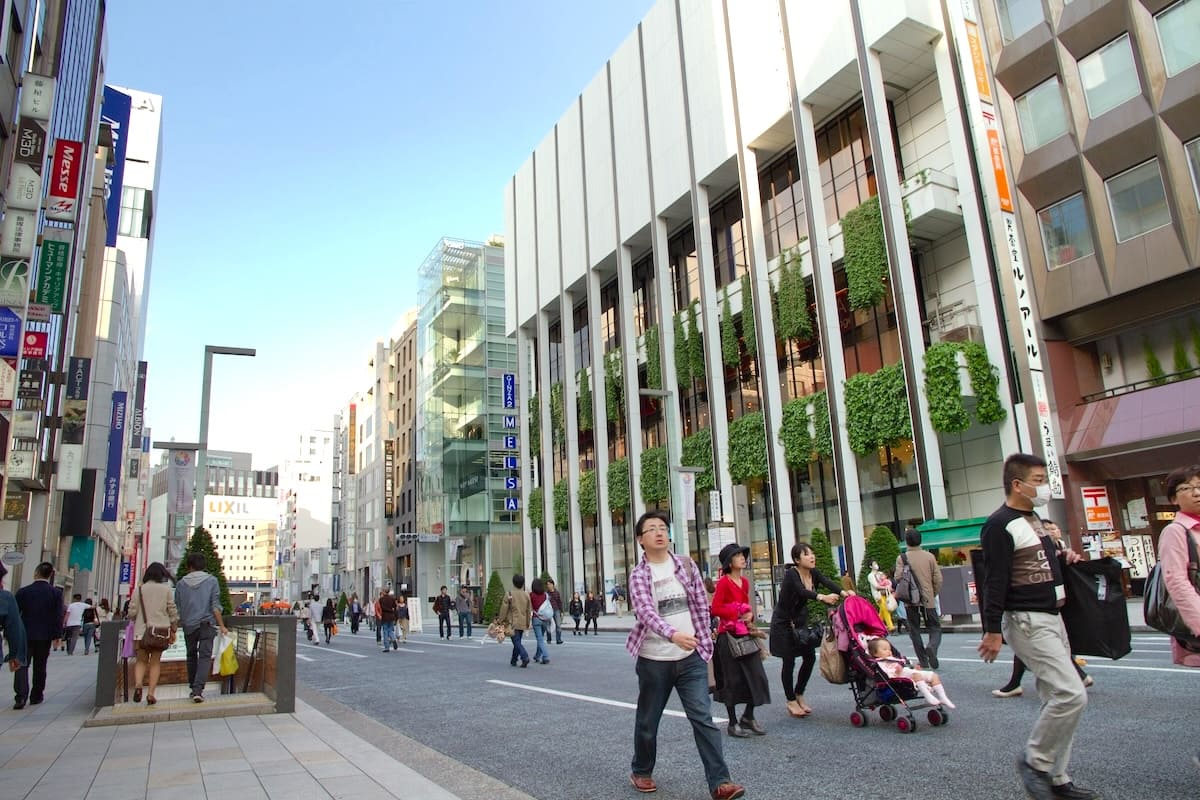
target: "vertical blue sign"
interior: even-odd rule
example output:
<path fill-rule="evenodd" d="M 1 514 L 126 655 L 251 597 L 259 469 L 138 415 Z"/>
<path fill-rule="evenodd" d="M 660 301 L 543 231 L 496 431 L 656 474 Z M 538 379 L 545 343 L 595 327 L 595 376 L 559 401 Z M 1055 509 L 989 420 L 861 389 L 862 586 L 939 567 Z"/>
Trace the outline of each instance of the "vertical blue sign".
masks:
<path fill-rule="evenodd" d="M 127 392 L 115 390 L 112 394 L 112 411 L 108 449 L 108 456 L 105 475 L 101 521 L 117 522 L 118 517 L 119 489 L 122 471 L 127 405 Z"/>
<path fill-rule="evenodd" d="M 119 227 L 120 205 L 123 183 L 132 100 L 130 96 L 106 84 L 103 91 L 102 112 L 102 121 L 110 126 L 113 140 L 114 156 L 113 167 L 105 169 L 105 180 L 107 227 L 106 246 L 115 247 Z"/>
<path fill-rule="evenodd" d="M 517 437 L 513 435 L 505 435 L 503 441 L 503 446 L 507 449 L 517 449 Z"/>
<path fill-rule="evenodd" d="M 516 396 L 515 375 L 511 373 L 505 373 L 503 376 L 503 407 L 515 409 L 517 407 Z"/>
<path fill-rule="evenodd" d="M 125 560 L 121 562 L 120 573 L 120 578 L 119 582 L 123 584 L 127 584 L 131 583 L 132 569 L 132 562 Z"/>
<path fill-rule="evenodd" d="M 503 427 L 506 429 L 515 430 L 518 426 L 516 416 L 509 415 L 503 417 Z"/>
<path fill-rule="evenodd" d="M 513 476 L 505 477 L 505 490 L 516 490 L 518 487 L 518 478 Z"/>
<path fill-rule="evenodd" d="M 505 500 L 505 510 L 510 511 L 515 511 L 519 509 L 519 498 L 515 497 L 507 497 Z"/>
<path fill-rule="evenodd" d="M 518 468 L 517 460 L 517 456 L 505 456 L 505 468 L 508 469 L 514 469 L 514 470 Z"/>

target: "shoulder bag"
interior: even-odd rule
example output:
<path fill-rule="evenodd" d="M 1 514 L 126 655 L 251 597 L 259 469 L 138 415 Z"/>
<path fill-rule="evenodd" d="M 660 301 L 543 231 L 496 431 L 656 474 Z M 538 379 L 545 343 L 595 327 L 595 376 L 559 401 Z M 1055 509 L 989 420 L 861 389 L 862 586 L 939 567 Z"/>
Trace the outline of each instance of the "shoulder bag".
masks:
<path fill-rule="evenodd" d="M 1180 615 L 1174 601 L 1169 595 L 1164 576 L 1161 561 L 1152 568 L 1145 585 L 1144 596 L 1144 617 L 1148 625 L 1175 638 L 1181 645 L 1191 650 L 1200 650 L 1200 637 L 1195 637 Z M 1186 568 L 1188 581 L 1195 591 L 1200 592 L 1200 560 L 1194 540 L 1189 531 L 1184 528 L 1183 532 L 1188 548 L 1188 563 Z"/>
<path fill-rule="evenodd" d="M 731 634 L 726 634 L 729 647 L 732 654 L 735 659 L 747 658 L 753 656 L 760 656 L 760 651 L 759 640 L 751 636 L 735 636 Z"/>
<path fill-rule="evenodd" d="M 822 675 L 828 682 L 835 684 L 844 684 L 849 682 L 847 666 L 843 655 L 837 648 L 837 636 L 832 624 L 827 629 L 820 648 L 819 668 Z"/>
<path fill-rule="evenodd" d="M 140 641 L 140 646 L 147 651 L 163 651 L 171 646 L 171 629 L 167 626 L 154 626 L 147 624 Z M 148 614 L 141 585 L 139 591 L 140 610 L 144 618 L 148 618 Z"/>
<path fill-rule="evenodd" d="M 897 598 L 902 602 L 912 605 L 921 605 L 920 588 L 912 573 L 906 554 L 901 554 L 902 568 L 901 576 L 896 582 L 893 590 Z"/>

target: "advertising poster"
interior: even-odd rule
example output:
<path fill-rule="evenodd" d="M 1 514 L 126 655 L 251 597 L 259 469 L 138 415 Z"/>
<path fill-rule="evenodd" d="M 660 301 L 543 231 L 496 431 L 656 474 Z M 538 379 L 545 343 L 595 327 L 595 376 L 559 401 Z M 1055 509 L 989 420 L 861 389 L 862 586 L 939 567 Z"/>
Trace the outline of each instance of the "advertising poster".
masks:
<path fill-rule="evenodd" d="M 196 452 L 188 450 L 171 450 L 168 468 L 168 513 L 179 514 L 187 514 L 192 512 L 194 507 L 194 493 L 196 473 Z"/>
<path fill-rule="evenodd" d="M 63 406 L 63 414 L 57 485 L 61 491 L 80 491 L 83 469 L 83 456 L 90 381 L 91 359 L 72 356 L 68 362 L 66 395 Z"/>
<path fill-rule="evenodd" d="M 128 133 L 132 101 L 130 96 L 106 84 L 103 91 L 103 99 L 101 113 L 102 121 L 110 126 L 114 143 L 113 164 L 105 169 L 105 188 L 107 219 L 106 246 L 115 247 L 119 228 L 120 206 L 126 158 Z"/>
<path fill-rule="evenodd" d="M 108 447 L 108 455 L 105 472 L 101 521 L 116 522 L 118 518 L 119 495 L 122 471 L 127 413 L 127 392 L 115 390 L 112 394 L 112 409 Z"/>

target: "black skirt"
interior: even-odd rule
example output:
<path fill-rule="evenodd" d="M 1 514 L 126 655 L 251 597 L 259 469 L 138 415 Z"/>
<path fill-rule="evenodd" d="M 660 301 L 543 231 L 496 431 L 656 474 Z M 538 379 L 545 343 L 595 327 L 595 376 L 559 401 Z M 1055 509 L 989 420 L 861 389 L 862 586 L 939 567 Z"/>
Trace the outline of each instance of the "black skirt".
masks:
<path fill-rule="evenodd" d="M 738 659 L 733 656 L 729 642 L 730 634 L 722 633 L 717 637 L 713 659 L 715 682 L 713 694 L 715 700 L 726 705 L 747 703 L 756 706 L 770 704 L 769 683 L 760 657 L 755 656 Z"/>

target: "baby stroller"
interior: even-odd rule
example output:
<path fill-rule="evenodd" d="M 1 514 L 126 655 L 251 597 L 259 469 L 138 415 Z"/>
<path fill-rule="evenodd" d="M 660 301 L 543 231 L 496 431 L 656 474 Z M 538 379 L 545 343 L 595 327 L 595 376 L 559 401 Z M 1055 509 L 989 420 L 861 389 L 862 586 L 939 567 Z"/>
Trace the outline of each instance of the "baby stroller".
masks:
<path fill-rule="evenodd" d="M 928 708 L 927 719 L 935 727 L 948 724 L 950 713 L 942 706 L 932 706 L 921 696 L 912 679 L 904 677 L 889 677 L 868 653 L 866 643 L 871 638 L 886 637 L 888 633 L 874 606 L 861 596 L 849 596 L 837 609 L 830 612 L 831 627 L 837 638 L 837 648 L 846 660 L 848 683 L 855 701 L 855 709 L 850 716 L 854 727 L 864 727 L 870 722 L 869 711 L 877 710 L 881 721 L 894 722 L 901 733 L 910 733 L 916 730 L 918 723 L 912 711 Z M 899 657 L 903 656 L 893 645 L 893 654 Z"/>

